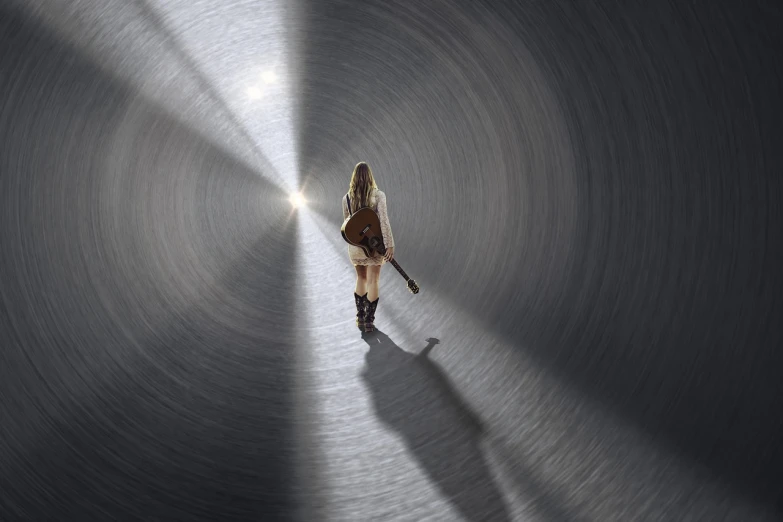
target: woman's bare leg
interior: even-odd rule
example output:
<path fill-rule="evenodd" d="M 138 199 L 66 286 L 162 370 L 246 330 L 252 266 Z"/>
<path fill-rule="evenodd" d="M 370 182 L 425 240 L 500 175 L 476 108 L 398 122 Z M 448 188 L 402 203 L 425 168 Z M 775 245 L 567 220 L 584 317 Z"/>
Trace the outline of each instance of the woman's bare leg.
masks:
<path fill-rule="evenodd" d="M 368 301 L 372 302 L 378 299 L 379 295 L 379 278 L 381 267 L 381 265 L 372 265 L 367 267 L 367 290 L 368 294 L 367 297 Z"/>
<path fill-rule="evenodd" d="M 355 269 L 357 274 L 355 289 L 355 293 L 360 296 L 364 295 L 368 292 L 367 285 L 367 266 L 355 265 Z"/>

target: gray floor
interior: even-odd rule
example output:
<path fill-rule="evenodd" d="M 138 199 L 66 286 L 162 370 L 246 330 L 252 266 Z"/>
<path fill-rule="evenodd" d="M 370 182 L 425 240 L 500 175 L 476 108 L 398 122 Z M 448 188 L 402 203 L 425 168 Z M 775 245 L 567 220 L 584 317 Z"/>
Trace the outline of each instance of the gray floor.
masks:
<path fill-rule="evenodd" d="M 327 1 L 267 2 L 8 0 L 0 10 L 0 448 L 0 520 L 557 520 L 774 520 L 780 518 L 783 390 L 780 176 L 780 13 L 773 3 L 733 9 L 659 5 L 636 10 L 618 2 L 370 2 Z M 391 266 L 383 268 L 377 334 L 362 336 L 353 324 L 353 272 L 340 234 L 340 201 L 355 162 L 368 160 L 388 197 L 399 262 L 423 289 L 413 296 Z M 309 203 L 294 210 L 287 197 L 301 189 Z"/>

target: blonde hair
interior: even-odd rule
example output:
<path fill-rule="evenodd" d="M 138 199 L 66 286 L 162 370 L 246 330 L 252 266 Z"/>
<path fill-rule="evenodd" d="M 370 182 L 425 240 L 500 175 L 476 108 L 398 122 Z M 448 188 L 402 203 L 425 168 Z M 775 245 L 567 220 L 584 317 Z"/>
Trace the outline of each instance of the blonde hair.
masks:
<path fill-rule="evenodd" d="M 371 201 L 372 191 L 378 188 L 373 176 L 372 170 L 366 162 L 359 162 L 354 168 L 351 179 L 348 193 L 351 201 L 352 213 L 363 207 L 370 206 Z"/>

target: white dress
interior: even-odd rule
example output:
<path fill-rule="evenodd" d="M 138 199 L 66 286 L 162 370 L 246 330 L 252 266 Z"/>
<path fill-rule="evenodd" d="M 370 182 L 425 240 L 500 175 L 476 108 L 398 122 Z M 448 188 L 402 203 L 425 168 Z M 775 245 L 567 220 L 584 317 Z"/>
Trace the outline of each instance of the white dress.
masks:
<path fill-rule="evenodd" d="M 386 248 L 394 248 L 394 242 L 392 232 L 387 213 L 386 198 L 385 193 L 378 189 L 374 189 L 370 195 L 370 203 L 368 206 L 374 210 L 379 216 L 383 241 Z M 386 262 L 383 256 L 379 254 L 370 258 L 367 257 L 362 249 L 349 244 L 348 249 L 349 257 L 353 265 L 381 265 Z M 345 194 L 342 199 L 343 215 L 345 221 L 350 215 Z"/>

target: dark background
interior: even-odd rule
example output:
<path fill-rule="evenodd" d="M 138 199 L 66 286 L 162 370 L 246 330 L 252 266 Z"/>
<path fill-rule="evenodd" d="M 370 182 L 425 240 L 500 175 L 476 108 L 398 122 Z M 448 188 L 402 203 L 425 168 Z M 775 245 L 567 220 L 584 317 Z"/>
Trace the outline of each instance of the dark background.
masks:
<path fill-rule="evenodd" d="M 339 201 L 356 160 L 369 160 L 386 195 L 405 270 L 446 301 L 684 459 L 704 468 L 741 496 L 783 510 L 783 410 L 781 190 L 781 12 L 776 2 L 659 2 L 641 7 L 619 2 L 361 2 L 304 0 L 291 13 L 290 42 L 294 63 L 298 176 L 317 218 L 336 230 L 340 223 Z M 302 317 L 296 258 L 303 255 L 297 225 L 268 165 L 249 164 L 208 138 L 215 133 L 172 117 L 21 7 L 0 7 L 0 492 L 0 519 L 52 519 L 237 520 L 293 518 L 307 494 L 297 486 L 296 427 L 307 422 L 295 409 L 296 352 L 310 349 L 298 333 L 303 321 L 318 326 L 318 309 L 342 296 L 313 297 L 314 317 Z M 141 9 L 140 22 L 163 32 Z M 552 511 L 549 519 L 580 517 Z"/>

